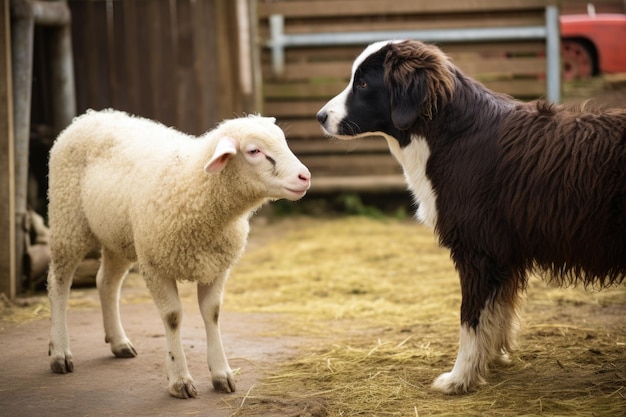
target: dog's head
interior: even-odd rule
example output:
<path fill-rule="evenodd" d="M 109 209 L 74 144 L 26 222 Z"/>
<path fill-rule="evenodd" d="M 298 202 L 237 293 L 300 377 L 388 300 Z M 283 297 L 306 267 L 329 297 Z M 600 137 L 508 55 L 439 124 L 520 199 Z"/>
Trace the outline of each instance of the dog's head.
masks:
<path fill-rule="evenodd" d="M 353 63 L 351 81 L 346 89 L 326 104 L 317 114 L 317 119 L 326 133 L 341 139 L 349 139 L 376 134 L 391 136 L 403 143 L 410 135 L 411 130 L 421 123 L 425 123 L 447 104 L 451 97 L 454 87 L 454 78 L 448 58 L 439 48 L 416 41 L 386 41 L 374 43 L 366 48 Z"/>

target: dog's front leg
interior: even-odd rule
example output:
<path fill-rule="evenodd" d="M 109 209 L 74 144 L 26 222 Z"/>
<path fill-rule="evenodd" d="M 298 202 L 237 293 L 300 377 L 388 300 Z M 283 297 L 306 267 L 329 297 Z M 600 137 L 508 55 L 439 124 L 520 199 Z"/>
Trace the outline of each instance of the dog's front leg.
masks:
<path fill-rule="evenodd" d="M 517 310 L 519 302 L 518 290 L 522 285 L 523 277 L 518 277 L 514 272 L 498 266 L 486 257 L 477 261 L 454 260 L 461 278 L 462 298 L 459 349 L 455 364 L 452 370 L 439 376 L 433 383 L 433 388 L 448 394 L 464 393 L 484 383 L 491 362 L 508 362 L 508 354 L 515 346 L 515 336 L 519 326 Z"/>

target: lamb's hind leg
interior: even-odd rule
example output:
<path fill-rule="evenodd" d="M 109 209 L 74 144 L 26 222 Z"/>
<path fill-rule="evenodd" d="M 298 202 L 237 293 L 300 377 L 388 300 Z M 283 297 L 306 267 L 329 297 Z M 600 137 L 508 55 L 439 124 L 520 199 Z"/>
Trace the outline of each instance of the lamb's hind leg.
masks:
<path fill-rule="evenodd" d="M 48 294 L 51 311 L 51 325 L 49 349 L 50 365 L 53 372 L 62 374 L 73 371 L 74 367 L 70 349 L 67 322 L 67 312 L 69 296 L 74 273 L 78 265 L 89 250 L 91 241 L 87 238 L 69 238 L 64 241 L 61 237 L 51 243 L 51 260 L 48 277 Z M 75 243 L 72 245 L 67 243 Z"/>
<path fill-rule="evenodd" d="M 182 319 L 182 306 L 178 294 L 176 282 L 172 279 L 146 275 L 146 283 L 151 293 L 164 325 L 166 338 L 167 347 L 166 366 L 168 378 L 168 387 L 170 394 L 176 397 L 184 399 L 197 396 L 197 391 L 194 385 L 194 382 L 188 370 L 186 358 L 183 349 L 180 334 L 180 327 Z"/>
<path fill-rule="evenodd" d="M 67 310 L 71 284 L 74 271 L 79 261 L 74 266 L 66 264 L 62 266 L 58 266 L 53 257 L 48 276 L 48 293 L 51 309 L 51 327 L 49 347 L 48 353 L 50 357 L 50 366 L 53 372 L 64 374 L 68 372 L 73 372 L 74 368 L 69 343 L 69 339 L 67 323 Z"/>
<path fill-rule="evenodd" d="M 134 357 L 138 354 L 126 335 L 120 320 L 119 303 L 121 287 L 126 276 L 131 263 L 104 248 L 103 247 L 102 252 L 100 268 L 97 273 L 96 282 L 102 306 L 103 320 L 105 335 L 105 342 L 110 343 L 111 349 L 115 357 L 128 358 Z"/>
<path fill-rule="evenodd" d="M 198 298 L 200 309 L 205 325 L 207 341 L 207 361 L 212 377 L 212 382 L 215 390 L 223 392 L 230 393 L 235 391 L 235 379 L 224 352 L 219 325 L 219 318 L 223 295 L 223 289 L 228 274 L 226 273 L 208 285 L 202 285 L 198 284 Z"/>
<path fill-rule="evenodd" d="M 515 345 L 515 334 L 518 327 L 518 317 L 517 313 L 519 282 L 511 278 L 508 271 L 496 267 L 484 268 L 488 262 L 482 262 L 483 270 L 465 268 L 457 262 L 461 280 L 462 292 L 461 323 L 458 355 L 452 371 L 440 375 L 433 383 L 433 388 L 448 394 L 466 392 L 484 383 L 490 364 L 494 362 L 508 362 L 507 354 Z"/>

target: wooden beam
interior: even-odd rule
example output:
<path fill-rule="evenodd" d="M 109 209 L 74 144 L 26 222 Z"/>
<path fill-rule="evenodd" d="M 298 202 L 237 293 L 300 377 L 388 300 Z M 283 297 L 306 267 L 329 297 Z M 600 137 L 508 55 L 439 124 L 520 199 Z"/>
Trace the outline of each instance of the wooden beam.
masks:
<path fill-rule="evenodd" d="M 399 174 L 395 175 L 354 176 L 313 177 L 310 193 L 325 193 L 348 192 L 354 192 L 393 193 L 407 190 L 407 186 L 404 177 Z"/>
<path fill-rule="evenodd" d="M 367 10 L 374 15 L 390 14 L 427 13 L 456 12 L 478 12 L 498 10 L 511 10 L 520 11 L 532 9 L 542 9 L 551 2 L 547 0 L 511 0 L 507 1 L 497 0 L 485 0 L 466 2 L 461 2 L 457 0 L 440 0 L 435 2 L 428 0 L 396 0 L 387 2 L 378 0 L 329 0 L 323 1 L 294 0 L 286 2 L 263 2 L 259 4 L 259 17 L 266 17 L 272 14 L 282 14 L 288 17 L 309 17 L 350 16 L 362 14 L 362 10 Z"/>
<path fill-rule="evenodd" d="M 9 1 L 4 1 L 0 7 L 0 293 L 4 294 L 10 299 L 15 297 L 16 291 L 16 281 L 15 224 L 14 152 L 12 75 L 11 66 L 11 45 Z"/>

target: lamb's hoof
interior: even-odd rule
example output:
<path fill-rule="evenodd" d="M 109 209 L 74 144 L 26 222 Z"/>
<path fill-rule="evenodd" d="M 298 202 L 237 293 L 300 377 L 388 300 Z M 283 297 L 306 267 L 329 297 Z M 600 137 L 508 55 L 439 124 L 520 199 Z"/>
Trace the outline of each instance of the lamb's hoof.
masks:
<path fill-rule="evenodd" d="M 181 378 L 172 383 L 169 387 L 169 391 L 172 396 L 183 399 L 193 398 L 197 398 L 197 391 L 191 378 Z"/>
<path fill-rule="evenodd" d="M 71 356 L 64 356 L 66 357 L 57 358 L 51 361 L 50 365 L 51 369 L 54 373 L 65 374 L 69 372 L 73 372 L 74 368 Z"/>
<path fill-rule="evenodd" d="M 133 346 L 129 343 L 123 345 L 121 345 L 115 348 L 112 348 L 112 351 L 115 356 L 119 358 L 132 358 L 137 356 L 137 352 Z"/>
<path fill-rule="evenodd" d="M 219 376 L 213 376 L 212 381 L 213 386 L 216 391 L 226 393 L 232 393 L 236 391 L 236 387 L 234 378 L 233 374 L 230 372 L 225 375 Z"/>
<path fill-rule="evenodd" d="M 479 381 L 478 383 L 474 383 L 468 378 L 460 378 L 453 372 L 448 372 L 440 375 L 432 384 L 432 388 L 446 394 L 461 394 L 466 393 L 482 383 Z"/>

